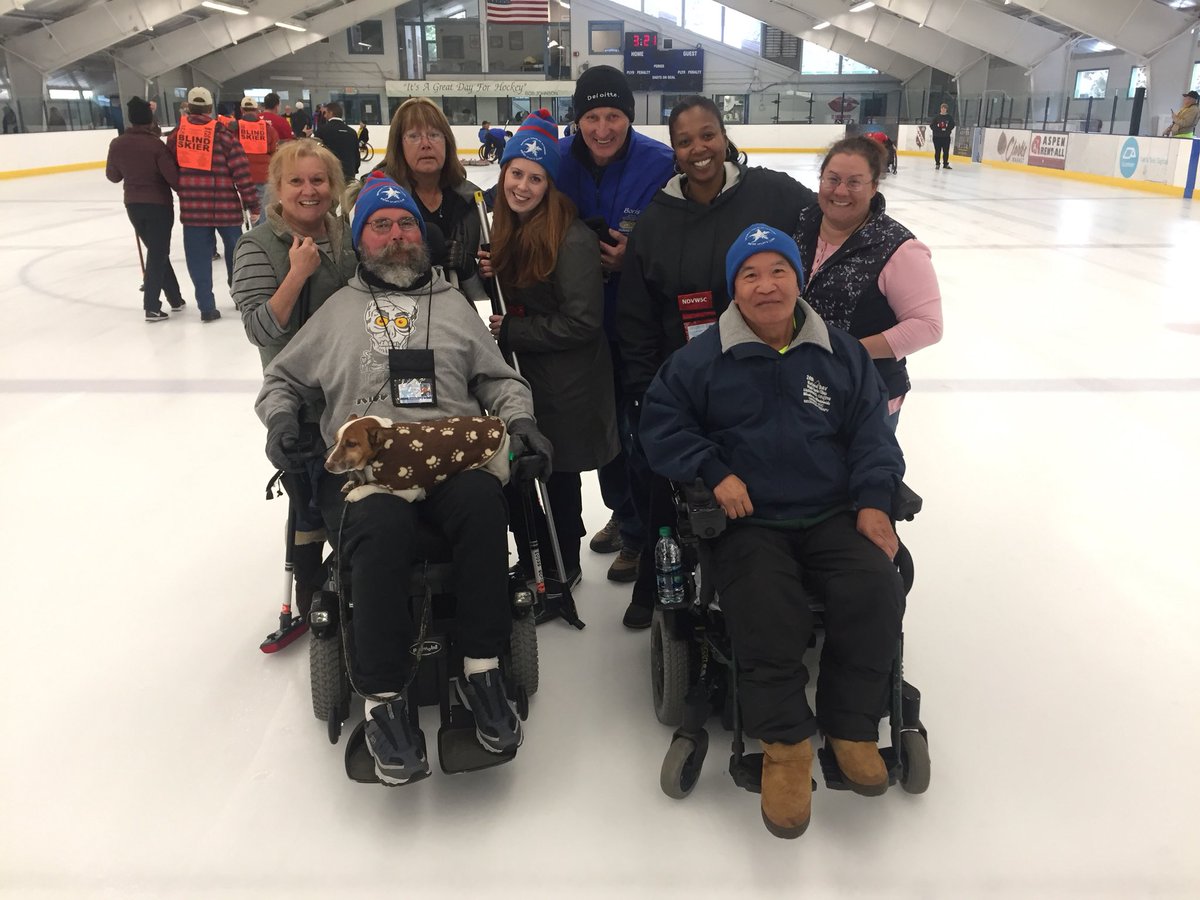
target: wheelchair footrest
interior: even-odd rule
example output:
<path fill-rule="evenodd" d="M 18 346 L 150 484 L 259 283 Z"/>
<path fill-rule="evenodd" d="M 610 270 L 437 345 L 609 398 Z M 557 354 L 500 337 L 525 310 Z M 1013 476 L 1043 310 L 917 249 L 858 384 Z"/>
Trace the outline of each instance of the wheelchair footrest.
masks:
<path fill-rule="evenodd" d="M 826 746 L 818 748 L 818 760 L 826 787 L 832 790 L 853 790 L 841 771 L 833 751 Z M 879 751 L 887 768 L 889 786 L 897 783 L 901 775 L 901 766 L 896 748 L 891 747 L 882 747 Z"/>
<path fill-rule="evenodd" d="M 484 749 L 477 739 L 475 721 L 470 711 L 459 704 L 451 705 L 449 721 L 443 723 L 438 732 L 439 765 L 446 774 L 457 774 L 482 770 L 510 762 L 516 755 L 516 750 L 506 753 L 494 753 Z"/>
<path fill-rule="evenodd" d="M 763 756 L 760 752 L 751 754 L 730 755 L 729 772 L 736 785 L 753 793 L 761 793 L 761 787 Z"/>

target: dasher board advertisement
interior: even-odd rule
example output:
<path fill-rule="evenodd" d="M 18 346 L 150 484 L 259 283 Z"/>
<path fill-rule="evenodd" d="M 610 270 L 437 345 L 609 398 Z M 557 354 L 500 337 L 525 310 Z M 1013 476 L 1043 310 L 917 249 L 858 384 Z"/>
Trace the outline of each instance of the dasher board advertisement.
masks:
<path fill-rule="evenodd" d="M 1056 133 L 1036 132 L 1032 136 L 1029 150 L 1028 163 L 1033 166 L 1052 168 L 1061 170 L 1065 169 L 1067 157 L 1068 134 L 1060 132 Z"/>

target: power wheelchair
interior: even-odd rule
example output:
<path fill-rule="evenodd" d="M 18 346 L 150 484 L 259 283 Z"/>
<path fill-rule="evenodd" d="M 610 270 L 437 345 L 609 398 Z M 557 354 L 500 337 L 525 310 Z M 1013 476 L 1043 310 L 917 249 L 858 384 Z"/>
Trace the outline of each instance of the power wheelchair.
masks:
<path fill-rule="evenodd" d="M 660 787 L 670 798 L 685 799 L 697 784 L 709 744 L 706 722 L 715 713 L 720 714 L 723 727 L 733 732 L 729 771 L 736 785 L 756 794 L 761 791 L 762 753 L 746 754 L 737 694 L 738 668 L 711 579 L 702 574 L 711 563 L 708 542 L 722 533 L 728 524 L 724 513 L 707 487 L 699 483 L 673 486 L 685 589 L 683 602 L 669 607 L 656 603 L 651 625 L 651 688 L 656 717 L 662 723 L 676 728 L 660 770 Z M 888 712 L 892 745 L 879 750 L 889 773 L 889 784 L 899 783 L 906 792 L 918 794 L 926 790 L 930 780 L 930 761 L 926 728 L 920 723 L 920 692 L 903 678 L 903 640 L 901 636 L 892 671 Z M 850 790 L 830 748 L 822 745 L 817 754 L 825 785 L 831 790 Z M 922 499 L 902 483 L 894 499 L 894 519 L 910 521 L 921 509 Z M 912 587 L 914 574 L 911 556 L 901 543 L 896 562 L 906 595 Z M 823 606 L 818 602 L 811 607 L 816 621 L 813 644 L 822 628 Z"/>
<path fill-rule="evenodd" d="M 415 670 L 408 688 L 407 710 L 414 728 L 419 725 L 419 706 L 439 707 L 438 756 L 442 771 L 452 774 L 479 770 L 512 761 L 515 751 L 501 755 L 484 750 L 476 740 L 474 717 L 455 697 L 450 679 L 462 669 L 462 655 L 455 650 L 452 548 L 446 537 L 426 524 L 418 530 L 412 578 L 404 593 L 418 637 L 410 649 Z M 332 555 L 327 562 L 328 578 L 323 589 L 314 596 L 309 616 L 310 631 L 309 658 L 313 714 L 326 725 L 328 740 L 336 745 L 350 714 L 353 691 L 346 661 L 353 652 L 353 602 L 348 571 L 340 569 Z M 508 581 L 513 624 L 509 645 L 500 662 L 505 683 L 522 721 L 528 717 L 530 698 L 537 692 L 539 677 L 535 594 L 524 581 L 511 576 Z M 379 783 L 365 737 L 365 721 L 359 721 L 348 739 L 343 762 L 348 777 L 360 783 Z M 522 490 L 533 490 L 529 482 L 521 483 Z"/>

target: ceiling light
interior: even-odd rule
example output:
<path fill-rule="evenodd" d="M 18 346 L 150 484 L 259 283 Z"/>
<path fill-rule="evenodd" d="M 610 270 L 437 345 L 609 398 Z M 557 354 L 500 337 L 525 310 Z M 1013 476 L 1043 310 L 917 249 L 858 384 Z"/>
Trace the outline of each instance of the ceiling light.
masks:
<path fill-rule="evenodd" d="M 241 8 L 221 3 L 214 0 L 202 0 L 201 5 L 207 8 L 238 15 L 248 15 L 249 11 Z"/>
<path fill-rule="evenodd" d="M 820 23 L 813 26 L 811 30 L 822 30 L 829 27 L 831 23 L 828 21 L 824 21 Z"/>
<path fill-rule="evenodd" d="M 274 25 L 281 28 L 299 32 L 307 32 L 306 28 L 291 23 L 276 21 Z"/>
<path fill-rule="evenodd" d="M 1092 48 L 1094 52 L 1106 52 L 1115 49 L 1114 45 L 1103 41 L 1098 40 L 1094 43 Z"/>
<path fill-rule="evenodd" d="M 864 2 L 860 2 L 850 7 L 849 12 L 854 13 L 864 11 L 876 5 L 872 0 L 864 0 Z"/>
<path fill-rule="evenodd" d="M 300 76 L 282 75 L 270 75 L 269 78 L 275 81 L 288 81 L 303 82 L 304 78 Z"/>
<path fill-rule="evenodd" d="M 369 49 L 373 48 L 371 44 L 359 41 L 356 45 Z"/>

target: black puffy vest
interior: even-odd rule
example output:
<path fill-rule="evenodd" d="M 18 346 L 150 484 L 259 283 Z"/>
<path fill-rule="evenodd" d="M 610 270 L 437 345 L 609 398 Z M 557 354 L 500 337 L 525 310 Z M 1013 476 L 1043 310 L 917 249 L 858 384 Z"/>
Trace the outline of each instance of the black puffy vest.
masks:
<path fill-rule="evenodd" d="M 814 204 L 802 211 L 795 235 L 805 272 L 804 298 L 827 323 L 847 331 L 857 339 L 876 334 L 896 325 L 897 319 L 878 286 L 879 273 L 899 247 L 915 235 L 884 213 L 884 196 L 877 193 L 871 204 L 871 212 L 866 222 L 836 251 L 824 262 L 814 279 L 812 269 L 822 218 L 820 207 Z M 890 399 L 907 393 L 910 387 L 904 359 L 874 359 L 876 366 L 883 379 Z"/>

